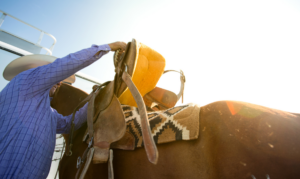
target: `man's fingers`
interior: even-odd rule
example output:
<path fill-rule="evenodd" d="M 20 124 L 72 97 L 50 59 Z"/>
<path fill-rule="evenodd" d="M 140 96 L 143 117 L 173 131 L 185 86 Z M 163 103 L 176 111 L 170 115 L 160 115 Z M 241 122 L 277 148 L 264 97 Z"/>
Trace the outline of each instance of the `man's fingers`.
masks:
<path fill-rule="evenodd" d="M 126 46 L 126 43 L 124 42 L 113 42 L 115 43 L 107 44 L 110 46 L 111 50 L 111 51 L 115 51 L 119 49 L 125 50 Z"/>
<path fill-rule="evenodd" d="M 125 50 L 127 44 L 124 42 L 120 42 L 121 49 L 124 50 Z"/>
<path fill-rule="evenodd" d="M 125 50 L 127 44 L 124 42 L 117 42 L 117 49 L 115 50 L 121 49 L 121 52 Z"/>

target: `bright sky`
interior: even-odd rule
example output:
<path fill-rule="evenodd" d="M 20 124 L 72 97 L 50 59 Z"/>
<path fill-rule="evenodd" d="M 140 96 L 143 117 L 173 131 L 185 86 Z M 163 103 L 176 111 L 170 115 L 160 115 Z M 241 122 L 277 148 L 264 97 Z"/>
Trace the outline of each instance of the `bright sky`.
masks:
<path fill-rule="evenodd" d="M 70 53 L 89 47 L 93 44 L 103 44 L 118 41 L 128 42 L 134 38 L 159 52 L 165 57 L 167 65 L 166 69 L 183 70 L 187 78 L 184 97 L 184 103 L 194 102 L 202 106 L 218 100 L 234 100 L 248 102 L 286 111 L 300 113 L 300 85 L 299 81 L 300 73 L 299 69 L 300 53 L 300 2 L 296 0 L 254 0 L 250 1 L 232 0 L 225 1 L 221 0 L 187 0 L 183 1 L 165 0 L 138 0 L 120 1 L 114 0 L 104 1 L 54 0 L 50 1 L 36 0 L 0 0 L 0 9 L 55 36 L 57 40 L 53 55 L 57 57 L 62 57 Z M 114 73 L 112 59 L 112 52 L 81 72 L 95 77 L 103 82 L 113 79 Z M 7 20 L 1 27 L 30 40 L 37 41 L 39 34 Z M 170 73 L 162 77 L 158 85 L 178 93 L 179 89 L 179 75 Z M 42 43 L 46 45 L 52 42 L 46 38 Z"/>

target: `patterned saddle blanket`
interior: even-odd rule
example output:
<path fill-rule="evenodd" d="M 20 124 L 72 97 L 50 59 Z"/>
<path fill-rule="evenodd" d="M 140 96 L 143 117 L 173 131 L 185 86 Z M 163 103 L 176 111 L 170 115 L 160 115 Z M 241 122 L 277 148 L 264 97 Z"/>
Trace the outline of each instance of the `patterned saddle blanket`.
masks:
<path fill-rule="evenodd" d="M 191 103 L 186 105 L 174 107 L 163 111 L 157 111 L 148 113 L 148 117 L 152 135 L 156 144 L 166 143 L 181 140 L 193 140 L 198 138 L 199 132 L 199 118 L 200 106 Z M 125 136 L 128 144 L 129 137 L 132 142 L 131 147 L 128 148 L 128 146 L 124 148 L 113 145 L 112 148 L 119 148 L 127 150 L 132 150 L 136 147 L 143 147 L 143 139 L 141 129 L 141 122 L 139 113 L 138 108 L 126 105 L 122 105 L 125 117 L 126 125 L 126 132 Z M 122 140 L 125 141 L 125 139 Z"/>

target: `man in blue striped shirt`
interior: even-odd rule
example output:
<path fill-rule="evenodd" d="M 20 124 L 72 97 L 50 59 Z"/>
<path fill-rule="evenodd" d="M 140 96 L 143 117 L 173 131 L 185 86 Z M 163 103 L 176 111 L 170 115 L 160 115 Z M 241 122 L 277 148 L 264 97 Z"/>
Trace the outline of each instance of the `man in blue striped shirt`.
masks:
<path fill-rule="evenodd" d="M 50 100 L 49 96 L 52 96 L 60 82 L 85 67 L 91 64 L 110 51 L 115 51 L 118 49 L 125 49 L 127 43 L 121 42 L 117 42 L 99 46 L 95 45 L 91 47 L 69 55 L 63 58 L 58 58 L 52 63 L 24 71 L 15 76 L 0 93 L 0 178 L 46 178 L 49 172 L 53 155 L 57 133 L 68 133 L 71 126 L 71 116 L 63 116 L 54 109 L 50 107 Z M 87 104 L 76 113 L 75 120 L 75 129 L 78 129 L 86 120 Z"/>

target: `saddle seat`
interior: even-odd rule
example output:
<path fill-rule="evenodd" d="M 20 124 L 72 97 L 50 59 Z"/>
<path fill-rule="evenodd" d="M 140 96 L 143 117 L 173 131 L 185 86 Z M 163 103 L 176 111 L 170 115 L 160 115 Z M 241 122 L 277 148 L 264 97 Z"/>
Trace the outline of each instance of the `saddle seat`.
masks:
<path fill-rule="evenodd" d="M 135 66 L 132 75 L 132 80 L 135 85 L 141 94 L 143 96 L 155 88 L 156 85 L 162 75 L 164 71 L 165 65 L 165 60 L 163 56 L 154 50 L 145 45 L 141 43 L 137 44 L 139 45 L 135 45 L 137 49 L 136 50 L 137 52 L 135 58 Z M 121 104 L 133 106 L 137 107 L 137 105 L 129 89 L 127 87 L 122 94 L 118 97 Z"/>

